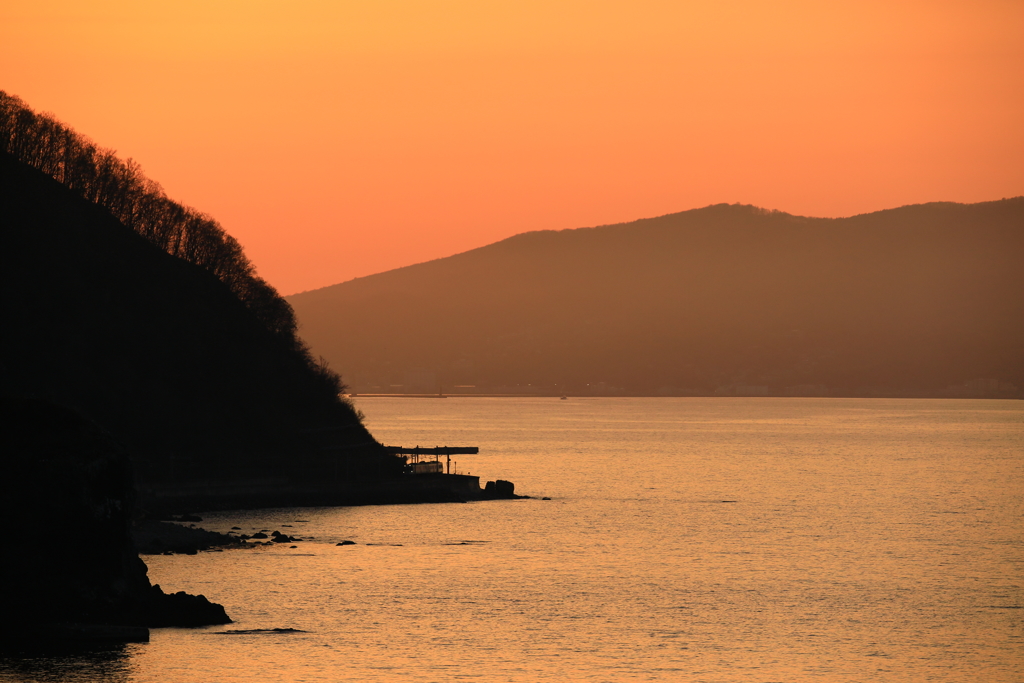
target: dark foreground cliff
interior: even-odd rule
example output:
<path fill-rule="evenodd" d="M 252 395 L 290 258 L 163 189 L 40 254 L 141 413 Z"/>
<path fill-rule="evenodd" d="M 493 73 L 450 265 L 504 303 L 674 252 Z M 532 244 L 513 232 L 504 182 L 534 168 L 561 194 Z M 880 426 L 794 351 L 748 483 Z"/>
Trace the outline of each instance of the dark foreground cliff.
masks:
<path fill-rule="evenodd" d="M 149 581 L 146 567 L 133 546 L 130 531 L 135 498 L 129 460 L 122 446 L 108 434 L 75 412 L 43 401 L 2 399 L 0 403 L 0 451 L 4 473 L 0 510 L 8 535 L 2 550 L 5 575 L 4 618 L 0 628 L 0 638 L 6 643 L 26 641 L 107 640 L 135 641 L 148 639 L 148 627 L 209 625 L 231 622 L 223 608 L 203 597 L 181 593 L 167 594 Z"/>
<path fill-rule="evenodd" d="M 306 363 L 307 358 L 285 337 L 270 330 L 215 276 L 198 266 L 168 254 L 119 222 L 105 209 L 87 201 L 48 176 L 0 152 L 0 222 L 5 245 L 0 255 L 0 317 L 4 322 L 0 343 L 0 396 L 35 396 L 75 409 L 123 442 L 133 461 L 143 505 L 151 511 L 346 502 L 338 491 L 364 492 L 358 483 L 399 473 L 403 463 L 385 454 L 350 405 Z"/>

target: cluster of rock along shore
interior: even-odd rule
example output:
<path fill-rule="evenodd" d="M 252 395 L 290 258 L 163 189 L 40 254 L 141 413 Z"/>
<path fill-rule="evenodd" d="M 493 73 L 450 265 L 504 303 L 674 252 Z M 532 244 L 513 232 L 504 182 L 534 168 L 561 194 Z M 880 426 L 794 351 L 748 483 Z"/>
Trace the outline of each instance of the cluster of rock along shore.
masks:
<path fill-rule="evenodd" d="M 311 536 L 301 537 L 276 530 L 263 529 L 259 530 L 253 529 L 253 534 L 237 533 L 242 529 L 236 526 L 226 534 L 209 531 L 196 527 L 194 523 L 187 527 L 180 523 L 193 521 L 202 522 L 202 518 L 192 515 L 184 515 L 179 517 L 172 517 L 167 520 L 146 520 L 136 523 L 133 529 L 133 539 L 140 554 L 147 555 L 196 554 L 203 551 L 221 551 L 225 549 L 252 548 L 261 545 L 269 546 L 317 540 Z M 345 540 L 335 544 L 339 546 L 356 545 L 355 541 Z"/>
<path fill-rule="evenodd" d="M 19 530 L 19 544 L 5 547 L 3 560 L 11 589 L 5 598 L 5 618 L 0 628 L 0 638 L 4 643 L 82 640 L 145 641 L 150 627 L 212 625 L 232 622 L 224 608 L 201 595 L 169 594 L 150 582 L 141 554 L 184 554 L 315 540 L 267 528 L 244 533 L 238 526 L 226 535 L 194 526 L 203 519 L 191 514 L 159 519 L 144 518 L 137 512 L 135 487 L 128 456 L 118 441 L 74 410 L 38 399 L 0 398 L 0 455 L 8 484 L 0 506 L 0 513 L 11 528 Z M 518 498 L 511 482 L 497 481 L 480 491 L 479 499 Z M 59 543 L 53 539 L 56 528 L 62 531 Z M 338 546 L 356 545 L 347 539 Z"/>
<path fill-rule="evenodd" d="M 150 582 L 132 538 L 135 493 L 128 456 L 116 440 L 74 411 L 41 400 L 0 398 L 0 449 L 7 485 L 0 501 L 0 513 L 10 528 L 19 530 L 18 544 L 5 546 L 3 561 L 8 583 L 0 634 L 3 643 L 90 640 L 147 641 L 150 627 L 211 625 L 231 622 L 223 607 L 201 595 L 169 594 Z M 54 530 L 61 530 L 60 542 L 54 540 Z"/>

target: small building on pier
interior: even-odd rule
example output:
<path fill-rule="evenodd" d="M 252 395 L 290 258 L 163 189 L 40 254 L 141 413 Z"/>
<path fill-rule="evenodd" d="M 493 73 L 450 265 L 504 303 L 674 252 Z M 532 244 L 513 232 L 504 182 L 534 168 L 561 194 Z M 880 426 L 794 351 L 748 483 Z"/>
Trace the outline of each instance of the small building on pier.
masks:
<path fill-rule="evenodd" d="M 406 460 L 406 473 L 415 475 L 426 474 L 451 474 L 452 464 L 451 456 L 461 454 L 479 454 L 479 447 L 434 447 L 430 448 L 417 446 L 412 448 L 406 447 L 385 446 L 385 451 L 392 455 L 404 456 Z M 443 462 L 439 459 L 443 456 L 447 459 Z"/>

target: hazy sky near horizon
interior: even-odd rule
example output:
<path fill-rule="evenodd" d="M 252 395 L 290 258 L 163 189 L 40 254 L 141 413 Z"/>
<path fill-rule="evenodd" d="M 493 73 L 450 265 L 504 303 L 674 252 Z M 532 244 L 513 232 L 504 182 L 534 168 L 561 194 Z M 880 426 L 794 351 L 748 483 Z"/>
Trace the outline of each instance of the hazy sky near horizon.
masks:
<path fill-rule="evenodd" d="M 1024 194 L 1024 3 L 1017 0 L 838 1 L 529 1 L 510 2 L 385 0 L 205 1 L 47 0 L 0 6 L 0 87 L 141 165 L 172 197 L 212 215 L 241 242 L 261 274 L 285 295 L 471 249 L 527 230 L 572 228 L 632 220 L 723 202 L 738 202 L 805 215 L 842 216 L 935 200 L 974 202 Z"/>

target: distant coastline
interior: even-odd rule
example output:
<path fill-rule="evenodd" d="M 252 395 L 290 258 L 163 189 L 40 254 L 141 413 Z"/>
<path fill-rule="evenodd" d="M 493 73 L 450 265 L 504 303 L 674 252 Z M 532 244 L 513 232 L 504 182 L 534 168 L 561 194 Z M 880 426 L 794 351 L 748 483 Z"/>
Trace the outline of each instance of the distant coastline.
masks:
<path fill-rule="evenodd" d="M 795 391 L 774 392 L 769 389 L 763 392 L 745 392 L 736 390 L 707 393 L 676 391 L 668 391 L 660 393 L 628 393 L 624 391 L 615 393 L 583 393 L 533 392 L 509 393 L 495 392 L 461 393 L 453 392 L 442 395 L 409 393 L 360 393 L 347 395 L 350 399 L 371 398 L 393 398 L 397 399 L 416 398 L 428 399 L 447 398 L 550 398 L 559 399 L 563 396 L 570 399 L 603 398 L 871 398 L 944 399 L 1011 400 L 1024 400 L 1024 392 L 1011 385 L 1006 389 L 987 391 L 973 391 L 969 388 L 952 387 L 940 392 L 930 392 L 890 390 L 865 390 L 861 392 L 842 392 L 802 393 Z"/>

